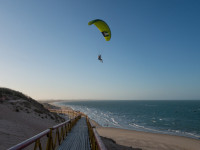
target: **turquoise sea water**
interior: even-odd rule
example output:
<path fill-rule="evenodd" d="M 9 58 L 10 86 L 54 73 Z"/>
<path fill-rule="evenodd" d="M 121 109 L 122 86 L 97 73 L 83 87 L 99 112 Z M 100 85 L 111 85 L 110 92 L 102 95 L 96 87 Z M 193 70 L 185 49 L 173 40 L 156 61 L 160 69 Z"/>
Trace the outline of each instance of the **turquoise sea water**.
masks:
<path fill-rule="evenodd" d="M 70 106 L 75 110 L 80 111 L 88 115 L 92 119 L 99 123 L 100 125 L 104 126 L 135 130 L 139 131 L 143 131 L 168 134 L 177 135 L 195 138 L 200 140 L 200 101 L 187 100 L 181 101 L 174 100 L 166 101 L 134 101 L 121 100 L 119 101 L 83 101 L 65 102 L 61 102 L 58 104 Z"/>

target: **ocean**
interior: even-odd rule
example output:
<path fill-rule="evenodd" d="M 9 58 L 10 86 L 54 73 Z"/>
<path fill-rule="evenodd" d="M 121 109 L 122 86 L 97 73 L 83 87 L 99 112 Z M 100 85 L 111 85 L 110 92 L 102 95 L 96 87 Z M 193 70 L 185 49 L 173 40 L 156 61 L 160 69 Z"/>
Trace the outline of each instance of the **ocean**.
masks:
<path fill-rule="evenodd" d="M 84 113 L 101 125 L 105 127 L 112 127 L 126 129 L 141 131 L 166 134 L 184 136 L 197 139 L 200 139 L 200 101 L 190 100 L 146 100 L 119 100 L 115 101 L 111 100 L 107 101 L 102 101 L 80 101 L 62 102 L 56 103 L 62 105 L 69 106 L 73 109 Z"/>

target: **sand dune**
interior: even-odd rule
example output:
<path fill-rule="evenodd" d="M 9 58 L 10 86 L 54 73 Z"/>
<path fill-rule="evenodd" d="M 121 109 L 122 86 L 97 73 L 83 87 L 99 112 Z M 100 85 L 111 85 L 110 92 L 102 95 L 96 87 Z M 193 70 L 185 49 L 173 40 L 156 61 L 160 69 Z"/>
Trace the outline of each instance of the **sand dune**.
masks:
<path fill-rule="evenodd" d="M 53 113 L 51 113 L 46 109 L 41 104 L 34 100 L 24 95 L 22 96 L 16 96 L 21 94 L 19 93 L 15 93 L 15 91 L 10 90 L 15 94 L 11 94 L 7 92 L 1 93 L 0 102 L 0 150 L 3 150 L 13 146 L 39 133 L 44 130 L 53 126 L 65 120 Z"/>

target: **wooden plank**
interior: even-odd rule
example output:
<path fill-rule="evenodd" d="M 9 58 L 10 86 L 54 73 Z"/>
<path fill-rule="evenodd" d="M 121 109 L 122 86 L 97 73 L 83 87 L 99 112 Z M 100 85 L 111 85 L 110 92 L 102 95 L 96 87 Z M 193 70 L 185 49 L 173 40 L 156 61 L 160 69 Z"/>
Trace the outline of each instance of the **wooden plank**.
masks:
<path fill-rule="evenodd" d="M 84 117 L 82 117 L 76 124 L 72 129 L 69 134 L 68 134 L 66 138 L 58 148 L 58 150 L 91 150 L 89 142 L 89 138 L 88 129 L 86 121 L 86 118 Z"/>

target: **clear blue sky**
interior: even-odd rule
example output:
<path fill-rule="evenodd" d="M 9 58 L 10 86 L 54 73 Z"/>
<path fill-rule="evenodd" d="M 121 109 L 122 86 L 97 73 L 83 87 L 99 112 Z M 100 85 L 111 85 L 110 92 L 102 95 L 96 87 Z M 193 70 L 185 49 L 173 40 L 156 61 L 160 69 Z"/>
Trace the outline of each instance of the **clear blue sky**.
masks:
<path fill-rule="evenodd" d="M 14 1 L 0 0 L 0 86 L 9 88 L 20 91 L 36 99 L 131 99 L 135 100 L 146 99 L 200 99 L 200 1 L 196 0 L 128 0 L 124 1 L 120 0 L 104 0 L 100 1 L 86 0 L 75 0 L 71 1 L 61 0 L 46 0 L 42 1 L 38 0 L 26 0 Z M 101 34 L 95 26 L 88 26 L 88 22 L 94 19 L 101 19 L 107 22 L 111 29 L 112 35 L 110 42 L 105 41 Z M 97 56 L 101 51 L 104 62 L 103 64 L 97 60 Z"/>

